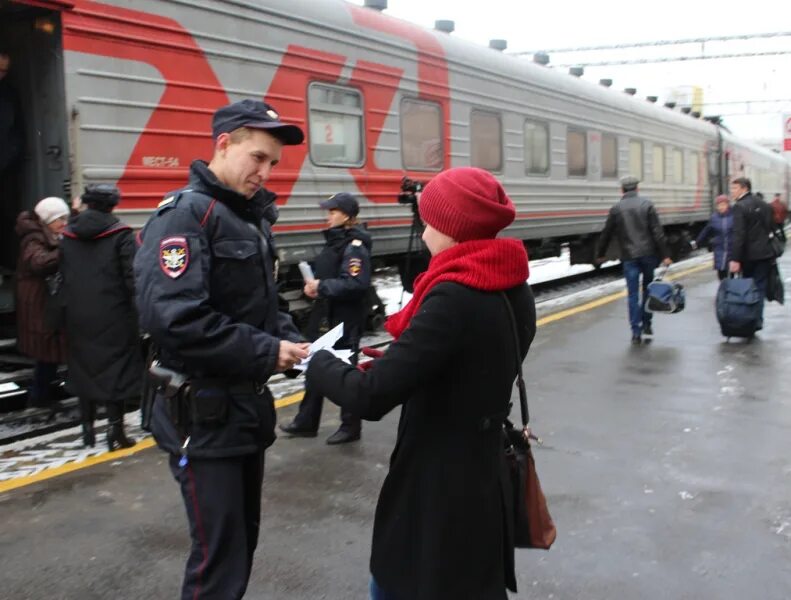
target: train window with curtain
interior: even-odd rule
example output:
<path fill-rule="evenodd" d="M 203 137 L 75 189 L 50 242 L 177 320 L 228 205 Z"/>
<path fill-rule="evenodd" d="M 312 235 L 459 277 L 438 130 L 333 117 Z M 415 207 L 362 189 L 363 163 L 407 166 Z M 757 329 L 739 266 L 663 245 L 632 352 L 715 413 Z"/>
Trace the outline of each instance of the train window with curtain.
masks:
<path fill-rule="evenodd" d="M 401 148 L 403 165 L 405 169 L 415 170 L 438 171 L 442 168 L 444 155 L 442 135 L 442 112 L 438 103 L 408 99 L 404 99 L 401 104 Z"/>
<path fill-rule="evenodd" d="M 526 120 L 524 126 L 524 137 L 525 165 L 526 173 L 530 174 L 543 175 L 549 172 L 550 149 L 549 148 L 549 129 L 546 123 L 532 121 Z"/>
<path fill-rule="evenodd" d="M 683 153 L 680 149 L 674 148 L 672 151 L 672 157 L 673 167 L 672 182 L 675 184 L 682 184 L 684 181 L 684 166 Z"/>
<path fill-rule="evenodd" d="M 364 138 L 363 109 L 361 94 L 356 89 L 313 83 L 309 87 L 308 101 L 309 113 L 309 135 L 311 160 L 318 165 L 329 166 L 360 167 L 364 162 L 363 142 Z"/>
<path fill-rule="evenodd" d="M 642 141 L 636 140 L 630 140 L 629 145 L 629 171 L 628 175 L 635 177 L 641 182 L 643 178 L 643 145 Z"/>
<path fill-rule="evenodd" d="M 653 183 L 663 183 L 665 180 L 665 155 L 663 146 L 655 145 L 653 147 Z"/>
<path fill-rule="evenodd" d="M 470 119 L 470 126 L 471 166 L 480 168 L 495 172 L 501 171 L 502 165 L 502 131 L 500 114 L 473 110 Z"/>
<path fill-rule="evenodd" d="M 618 166 L 617 139 L 614 135 L 603 134 L 601 142 L 601 152 L 602 174 L 602 178 L 617 178 L 618 174 Z"/>
<path fill-rule="evenodd" d="M 569 129 L 567 132 L 567 163 L 569 176 L 585 176 L 587 173 L 587 137 L 584 131 Z"/>

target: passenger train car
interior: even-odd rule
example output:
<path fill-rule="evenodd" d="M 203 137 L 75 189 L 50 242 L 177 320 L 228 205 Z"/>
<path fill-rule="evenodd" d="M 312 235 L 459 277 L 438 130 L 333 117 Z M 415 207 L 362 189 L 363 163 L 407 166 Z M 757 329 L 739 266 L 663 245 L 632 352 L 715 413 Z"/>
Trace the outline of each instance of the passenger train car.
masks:
<path fill-rule="evenodd" d="M 318 201 L 344 189 L 360 196 L 361 218 L 373 232 L 375 256 L 388 263 L 402 258 L 409 244 L 413 213 L 410 206 L 398 202 L 403 176 L 424 183 L 441 169 L 468 164 L 488 169 L 501 180 L 519 212 L 506 234 L 524 240 L 533 256 L 557 251 L 561 242 L 571 242 L 573 262 L 591 262 L 593 241 L 618 193 L 618 178 L 629 173 L 642 179 L 641 192 L 652 198 L 672 239 L 699 227 L 711 214 L 713 197 L 726 189 L 729 176 L 748 175 L 768 198 L 777 192 L 789 198 L 789 165 L 778 155 L 734 137 L 716 125 L 532 62 L 391 17 L 380 11 L 335 0 L 13 0 L 0 3 L 0 37 L 11 50 L 13 62 L 9 77 L 20 98 L 26 130 L 27 149 L 17 175 L 17 211 L 48 195 L 71 196 L 91 182 L 116 182 L 123 192 L 122 219 L 139 228 L 165 194 L 185 184 L 190 161 L 211 156 L 210 122 L 213 110 L 224 103 L 245 98 L 262 98 L 276 107 L 284 120 L 298 124 L 307 130 L 306 144 L 287 149 L 268 186 L 278 194 L 280 263 L 286 267 L 314 255 L 322 243 L 323 215 Z"/>

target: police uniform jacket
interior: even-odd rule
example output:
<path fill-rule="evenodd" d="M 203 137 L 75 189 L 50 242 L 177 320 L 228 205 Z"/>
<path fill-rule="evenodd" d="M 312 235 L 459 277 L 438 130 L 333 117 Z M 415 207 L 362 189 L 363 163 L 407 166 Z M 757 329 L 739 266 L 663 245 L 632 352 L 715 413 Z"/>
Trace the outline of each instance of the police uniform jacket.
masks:
<path fill-rule="evenodd" d="M 66 309 L 65 320 L 68 343 L 68 384 L 78 396 L 100 402 L 119 401 L 139 396 L 143 367 L 137 314 L 135 308 L 133 261 L 136 248 L 132 228 L 120 222 L 114 215 L 89 208 L 71 219 L 61 243 L 61 255 L 60 271 L 64 277 L 63 292 Z"/>
<path fill-rule="evenodd" d="M 303 339 L 287 313 L 280 312 L 274 275 L 276 252 L 270 227 L 276 218 L 274 194 L 263 190 L 249 200 L 220 183 L 202 160 L 191 164 L 189 186 L 166 197 L 141 233 L 141 246 L 134 261 L 140 323 L 158 348 L 162 365 L 185 373 L 195 381 L 214 381 L 213 395 L 228 393 L 227 414 L 219 423 L 203 426 L 191 420 L 187 433 L 191 436 L 189 451 L 193 456 L 233 456 L 257 451 L 273 443 L 275 418 L 272 396 L 266 388 L 249 384 L 265 382 L 275 371 L 281 339 L 297 342 Z M 154 405 L 152 430 L 161 448 L 179 453 L 185 431 L 175 428 L 162 398 L 158 397 Z"/>
<path fill-rule="evenodd" d="M 740 262 L 751 262 L 774 259 L 774 255 L 769 240 L 769 233 L 774 230 L 773 215 L 771 207 L 765 202 L 750 194 L 746 194 L 732 206 L 733 218 L 733 241 L 732 260 Z"/>
<path fill-rule="evenodd" d="M 365 374 L 321 351 L 311 359 L 306 382 L 343 408 L 368 420 L 378 420 L 398 405 L 402 405 L 397 438 L 375 513 L 370 570 L 379 585 L 395 597 L 413 600 L 506 600 L 506 587 L 515 591 L 513 528 L 508 516 L 510 499 L 501 429 L 514 388 L 516 355 L 524 357 L 536 331 L 534 298 L 527 284 L 506 291 L 515 313 L 520 349 L 515 348 L 510 317 L 500 294 L 476 290 L 457 283 L 443 282 L 430 289 L 403 334 Z"/>
<path fill-rule="evenodd" d="M 370 235 L 363 228 L 338 226 L 324 231 L 326 243 L 314 264 L 314 274 L 320 281 L 318 289 L 319 298 L 325 301 L 329 320 L 332 326 L 344 322 L 344 337 L 336 344 L 340 347 L 355 345 L 361 336 L 365 319 L 365 299 L 371 278 L 371 268 L 370 253 L 372 243 Z"/>
<path fill-rule="evenodd" d="M 638 195 L 637 191 L 625 192 L 620 201 L 611 208 L 603 230 L 597 245 L 596 256 L 604 256 L 612 236 L 616 235 L 620 245 L 621 253 L 621 260 L 631 260 L 646 256 L 658 256 L 662 258 L 669 256 L 664 234 L 658 215 L 651 201 L 647 198 Z"/>

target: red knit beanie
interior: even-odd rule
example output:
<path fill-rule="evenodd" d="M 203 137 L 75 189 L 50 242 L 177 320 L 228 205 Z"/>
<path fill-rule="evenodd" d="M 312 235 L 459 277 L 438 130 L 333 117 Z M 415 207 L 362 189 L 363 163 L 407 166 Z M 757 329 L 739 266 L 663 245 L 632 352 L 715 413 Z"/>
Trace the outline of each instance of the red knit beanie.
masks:
<path fill-rule="evenodd" d="M 420 215 L 423 221 L 442 233 L 460 242 L 478 239 L 492 239 L 503 229 L 513 222 L 515 215 L 515 208 L 498 180 L 487 171 L 478 168 L 466 167 L 448 169 L 434 177 L 425 187 L 420 197 L 418 206 Z"/>

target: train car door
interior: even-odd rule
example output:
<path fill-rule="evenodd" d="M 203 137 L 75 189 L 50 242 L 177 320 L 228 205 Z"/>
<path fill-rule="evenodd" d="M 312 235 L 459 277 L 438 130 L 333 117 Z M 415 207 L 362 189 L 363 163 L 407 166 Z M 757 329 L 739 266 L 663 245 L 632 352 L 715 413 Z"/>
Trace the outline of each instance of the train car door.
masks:
<path fill-rule="evenodd" d="M 69 2 L 22 1 L 0 2 L 0 44 L 10 60 L 7 73 L 0 83 L 6 100 L 3 104 L 4 117 L 0 122 L 8 122 L 10 115 L 18 126 L 18 134 L 5 127 L 0 132 L 2 136 L 18 135 L 20 140 L 19 149 L 8 168 L 3 169 L 0 191 L 1 229 L 0 265 L 6 270 L 14 270 L 18 243 L 14 232 L 14 223 L 19 212 L 33 207 L 38 200 L 47 196 L 59 196 L 69 201 L 70 189 L 70 174 L 68 134 L 68 122 L 66 112 L 60 9 L 68 7 Z M 0 143 L 7 144 L 9 140 L 3 139 Z"/>

